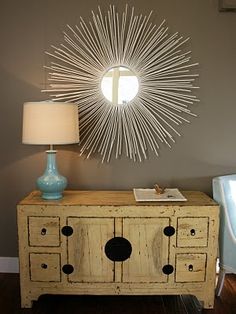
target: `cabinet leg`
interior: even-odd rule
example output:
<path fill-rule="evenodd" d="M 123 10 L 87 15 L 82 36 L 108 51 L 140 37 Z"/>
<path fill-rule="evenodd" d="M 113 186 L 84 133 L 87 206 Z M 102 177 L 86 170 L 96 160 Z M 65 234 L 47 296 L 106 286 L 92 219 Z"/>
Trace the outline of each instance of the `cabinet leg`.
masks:
<path fill-rule="evenodd" d="M 27 297 L 23 298 L 21 298 L 21 308 L 32 308 L 33 304 L 33 300 L 32 300 Z"/>
<path fill-rule="evenodd" d="M 210 309 L 214 308 L 214 304 L 215 296 L 214 291 L 212 292 L 209 291 L 203 295 L 202 293 L 198 295 L 197 292 L 195 295 L 197 298 L 202 304 L 202 308 L 206 309 Z"/>
<path fill-rule="evenodd" d="M 199 299 L 202 301 L 203 308 L 206 309 L 213 309 L 214 307 L 214 298 L 215 300 L 214 296 L 212 297 L 207 296 L 207 297 L 203 299 Z"/>
<path fill-rule="evenodd" d="M 32 308 L 33 304 L 33 301 L 37 300 L 39 296 L 37 293 L 32 294 L 32 291 L 30 290 L 24 289 L 26 290 L 22 289 L 21 290 L 21 308 Z"/>
<path fill-rule="evenodd" d="M 206 309 L 213 309 L 214 307 L 214 300 L 203 300 L 203 308 Z"/>

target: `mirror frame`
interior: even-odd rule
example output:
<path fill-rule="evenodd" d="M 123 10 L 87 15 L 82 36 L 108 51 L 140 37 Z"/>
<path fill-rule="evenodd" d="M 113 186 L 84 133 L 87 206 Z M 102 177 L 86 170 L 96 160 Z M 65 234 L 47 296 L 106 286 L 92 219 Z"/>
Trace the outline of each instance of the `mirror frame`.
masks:
<path fill-rule="evenodd" d="M 200 100 L 191 92 L 198 87 L 194 86 L 194 82 L 198 74 L 192 73 L 194 67 L 199 63 L 190 63 L 191 51 L 184 52 L 180 50 L 190 38 L 185 39 L 177 33 L 169 34 L 164 21 L 158 26 L 151 22 L 152 11 L 148 16 L 136 15 L 133 6 L 130 10 L 127 4 L 123 13 L 117 12 L 115 6 L 110 6 L 107 14 L 103 14 L 99 6 L 96 15 L 92 10 L 92 21 L 86 22 L 80 16 L 80 23 L 73 28 L 67 24 L 68 32 L 64 32 L 64 40 L 59 47 L 52 46 L 53 52 L 46 52 L 50 60 L 49 66 L 44 66 L 49 70 L 48 74 L 49 88 L 42 91 L 50 93 L 51 100 L 57 101 L 72 102 L 78 104 L 80 119 L 80 140 L 81 154 L 86 153 L 87 157 L 98 152 L 102 158 L 102 162 L 110 160 L 113 153 L 116 159 L 125 151 L 126 156 L 134 161 L 147 159 L 149 150 L 153 151 L 158 156 L 160 145 L 164 144 L 170 147 L 175 141 L 174 136 L 180 136 L 178 129 L 181 124 L 185 122 L 190 123 L 186 116 L 197 116 L 188 108 Z M 139 90 L 135 98 L 125 105 L 113 105 L 104 97 L 100 87 L 101 80 L 104 74 L 110 69 L 117 66 L 127 67 L 137 76 L 139 83 Z"/>

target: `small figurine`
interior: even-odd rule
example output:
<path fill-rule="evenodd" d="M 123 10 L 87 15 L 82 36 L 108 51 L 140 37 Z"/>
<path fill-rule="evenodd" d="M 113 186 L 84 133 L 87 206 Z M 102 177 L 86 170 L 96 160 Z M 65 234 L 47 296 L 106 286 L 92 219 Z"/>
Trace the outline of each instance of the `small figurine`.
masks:
<path fill-rule="evenodd" d="M 158 183 L 157 185 L 156 183 L 154 186 L 154 190 L 155 189 L 157 194 L 163 194 L 165 192 L 165 188 L 159 187 Z"/>

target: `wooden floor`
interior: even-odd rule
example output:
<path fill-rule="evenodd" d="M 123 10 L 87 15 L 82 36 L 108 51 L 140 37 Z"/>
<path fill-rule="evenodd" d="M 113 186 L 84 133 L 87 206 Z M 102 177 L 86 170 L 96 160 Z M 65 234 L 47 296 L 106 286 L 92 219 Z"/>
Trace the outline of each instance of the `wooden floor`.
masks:
<path fill-rule="evenodd" d="M 227 275 L 221 297 L 215 300 L 215 306 L 214 310 L 201 310 L 201 306 L 194 297 L 184 296 L 52 296 L 46 295 L 39 298 L 34 304 L 32 309 L 20 309 L 19 278 L 18 274 L 0 274 L 0 314 L 15 314 L 19 313 L 24 314 L 96 314 L 165 314 L 193 314 L 197 313 L 210 314 L 236 314 L 236 275 Z"/>

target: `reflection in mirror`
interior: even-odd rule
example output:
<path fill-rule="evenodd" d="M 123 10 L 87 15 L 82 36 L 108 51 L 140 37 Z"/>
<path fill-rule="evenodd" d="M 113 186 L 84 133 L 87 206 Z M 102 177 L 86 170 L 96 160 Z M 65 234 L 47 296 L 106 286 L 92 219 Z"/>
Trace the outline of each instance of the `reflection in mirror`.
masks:
<path fill-rule="evenodd" d="M 105 73 L 102 79 L 101 86 L 102 92 L 106 99 L 113 103 L 114 105 L 121 104 L 125 104 L 131 101 L 137 95 L 139 88 L 139 84 L 137 76 L 129 69 L 125 67 L 114 67 Z"/>

